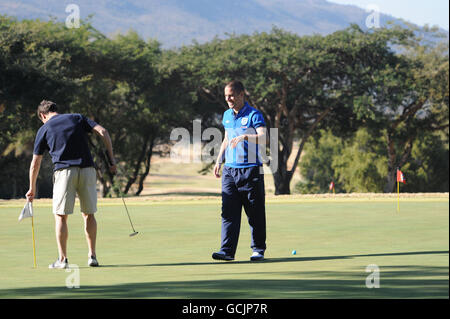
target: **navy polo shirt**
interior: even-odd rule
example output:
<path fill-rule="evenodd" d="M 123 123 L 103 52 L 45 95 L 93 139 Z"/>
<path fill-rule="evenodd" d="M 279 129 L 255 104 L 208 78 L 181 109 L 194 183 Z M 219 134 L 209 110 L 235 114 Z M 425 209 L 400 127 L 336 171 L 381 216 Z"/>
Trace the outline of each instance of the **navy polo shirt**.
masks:
<path fill-rule="evenodd" d="M 36 136 L 33 153 L 36 155 L 42 155 L 47 149 L 51 156 L 54 166 L 54 170 L 65 168 L 72 166 L 87 167 L 95 166 L 88 146 L 87 135 L 97 123 L 80 114 L 57 114 L 49 119 L 38 131 Z"/>
<path fill-rule="evenodd" d="M 236 115 L 232 109 L 230 109 L 224 112 L 222 123 L 228 135 L 228 143 L 235 137 L 245 134 L 257 134 L 256 128 L 261 127 L 265 127 L 265 122 L 261 112 L 250 106 L 246 101 L 245 104 L 241 110 Z M 225 152 L 225 165 L 230 167 L 239 168 L 243 168 L 257 166 L 261 166 L 262 164 L 258 151 L 258 145 L 244 140 L 233 149 L 229 144 Z"/>

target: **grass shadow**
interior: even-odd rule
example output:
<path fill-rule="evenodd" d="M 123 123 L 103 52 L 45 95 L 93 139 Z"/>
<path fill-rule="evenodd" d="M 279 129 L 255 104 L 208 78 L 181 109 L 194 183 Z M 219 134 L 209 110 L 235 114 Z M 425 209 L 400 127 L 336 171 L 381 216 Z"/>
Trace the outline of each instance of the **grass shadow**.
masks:
<path fill-rule="evenodd" d="M 419 255 L 442 254 L 449 254 L 449 251 L 417 251 L 415 252 L 408 252 L 386 253 L 364 254 L 337 256 L 297 257 L 275 258 L 267 258 L 262 261 L 252 261 L 248 260 L 242 261 L 222 261 L 200 262 L 191 262 L 173 263 L 139 264 L 129 264 L 107 265 L 103 265 L 100 267 L 110 268 L 133 267 L 175 266 L 185 266 L 206 265 L 210 265 L 214 264 L 218 265 L 233 264 L 265 263 L 298 262 L 328 260 L 349 259 L 353 258 L 366 257 L 395 256 Z"/>
<path fill-rule="evenodd" d="M 286 299 L 315 298 L 327 299 L 376 298 L 449 298 L 448 267 L 389 266 L 384 268 L 379 289 L 368 289 L 365 285 L 366 273 L 360 270 L 351 272 L 320 272 L 320 279 L 313 279 L 314 272 L 307 273 L 301 272 L 296 273 L 298 279 L 233 279 L 186 281 L 154 282 L 127 283 L 115 285 L 83 286 L 77 289 L 69 289 L 65 287 L 37 287 L 0 290 L 0 298 L 62 298 L 66 299 L 77 298 L 152 298 L 217 299 L 251 299 L 255 298 Z M 435 278 L 447 276 L 447 280 Z"/>

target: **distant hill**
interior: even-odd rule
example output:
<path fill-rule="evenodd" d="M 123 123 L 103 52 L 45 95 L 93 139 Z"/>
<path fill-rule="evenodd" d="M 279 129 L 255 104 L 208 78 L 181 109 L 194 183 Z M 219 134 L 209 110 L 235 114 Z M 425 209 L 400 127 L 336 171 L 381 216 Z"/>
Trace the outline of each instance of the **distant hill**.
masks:
<path fill-rule="evenodd" d="M 44 20 L 54 17 L 63 23 L 68 15 L 65 11 L 67 5 L 74 3 L 79 6 L 82 20 L 92 14 L 92 25 L 107 35 L 112 35 L 117 32 L 124 33 L 131 29 L 135 30 L 145 39 L 152 38 L 156 39 L 166 48 L 178 47 L 182 45 L 189 44 L 194 40 L 201 43 L 206 42 L 217 36 L 223 38 L 226 33 L 251 34 L 255 32 L 269 31 L 275 26 L 302 35 L 315 34 L 328 34 L 347 27 L 353 22 L 364 28 L 366 19 L 370 13 L 356 6 L 335 4 L 324 0 L 168 0 L 98 0 L 94 1 L 84 0 L 0 0 L 0 14 L 5 14 L 22 19 L 34 19 L 38 18 Z M 393 20 L 400 22 L 400 20 L 387 15 L 380 14 L 380 25 Z"/>

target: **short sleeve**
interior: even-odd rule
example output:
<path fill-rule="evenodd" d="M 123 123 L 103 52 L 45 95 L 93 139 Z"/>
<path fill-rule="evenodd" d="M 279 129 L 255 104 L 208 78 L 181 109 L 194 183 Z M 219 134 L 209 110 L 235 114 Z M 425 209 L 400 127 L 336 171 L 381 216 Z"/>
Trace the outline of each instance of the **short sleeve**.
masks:
<path fill-rule="evenodd" d="M 261 127 L 265 127 L 266 126 L 262 113 L 259 111 L 257 111 L 253 114 L 252 119 L 252 126 L 255 128 Z"/>
<path fill-rule="evenodd" d="M 228 110 L 223 113 L 222 122 L 222 124 L 225 129 L 227 128 L 232 127 L 232 116 L 231 114 L 232 110 Z"/>
<path fill-rule="evenodd" d="M 43 155 L 46 150 L 50 150 L 49 149 L 46 139 L 46 130 L 42 127 L 38 130 L 35 141 L 34 146 L 33 154 L 36 155 Z"/>
<path fill-rule="evenodd" d="M 91 132 L 93 128 L 97 125 L 99 124 L 96 122 L 82 115 L 81 116 L 82 120 L 82 124 L 85 131 L 87 132 Z"/>

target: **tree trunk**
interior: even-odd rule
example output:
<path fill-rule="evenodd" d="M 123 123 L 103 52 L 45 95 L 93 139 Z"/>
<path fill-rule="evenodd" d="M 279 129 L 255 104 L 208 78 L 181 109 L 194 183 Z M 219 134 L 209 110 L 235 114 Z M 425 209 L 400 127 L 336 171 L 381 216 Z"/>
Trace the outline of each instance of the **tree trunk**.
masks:
<path fill-rule="evenodd" d="M 275 188 L 275 195 L 290 195 L 290 179 L 285 176 L 286 175 L 282 176 L 284 175 L 278 173 L 274 174 Z"/>
<path fill-rule="evenodd" d="M 144 182 L 149 173 L 151 162 L 151 158 L 153 153 L 153 149 L 155 138 L 151 137 L 150 145 L 147 151 L 146 156 L 145 165 L 145 169 L 143 173 L 139 175 L 139 180 L 138 189 L 135 195 L 139 196 L 142 191 L 144 188 Z"/>
<path fill-rule="evenodd" d="M 305 133 L 302 138 L 292 167 L 289 171 L 287 168 L 287 162 L 291 154 L 293 147 L 293 138 L 295 127 L 292 120 L 289 123 L 285 130 L 283 136 L 286 142 L 283 146 L 282 150 L 278 152 L 279 157 L 278 160 L 278 170 L 273 173 L 275 186 L 275 195 L 291 194 L 290 189 L 290 183 L 296 169 L 305 144 L 320 122 L 330 113 L 334 106 L 330 106 L 321 113 Z M 294 117 L 294 112 L 289 116 Z"/>
<path fill-rule="evenodd" d="M 396 171 L 402 167 L 407 161 L 411 154 L 412 146 L 415 135 L 411 135 L 405 143 L 404 148 L 401 152 L 401 155 L 399 159 L 398 158 L 395 144 L 394 144 L 392 136 L 388 135 L 387 138 L 388 163 L 388 173 L 384 190 L 385 193 L 390 193 L 395 192 L 396 176 Z"/>
<path fill-rule="evenodd" d="M 277 169 L 273 174 L 275 189 L 275 195 L 286 195 L 290 194 L 290 183 L 292 175 L 287 169 L 287 160 L 291 152 L 287 152 L 284 148 L 278 152 L 278 164 Z"/>
<path fill-rule="evenodd" d="M 131 187 L 135 182 L 138 176 L 139 172 L 141 168 L 141 164 L 145 159 L 145 158 L 147 151 L 148 144 L 151 137 L 148 135 L 145 139 L 144 143 L 143 143 L 141 152 L 138 159 L 137 160 L 134 171 L 132 176 L 128 178 L 128 181 L 125 187 L 124 192 L 126 194 L 128 194 L 128 192 Z"/>
<path fill-rule="evenodd" d="M 396 161 L 396 157 L 395 146 L 393 141 L 390 135 L 388 133 L 387 140 L 388 164 L 388 172 L 384 189 L 384 193 L 391 193 L 394 191 L 395 183 L 395 179 L 394 175 L 396 171 L 395 163 Z"/>
<path fill-rule="evenodd" d="M 112 184 L 108 182 L 105 178 L 103 178 L 102 172 L 100 168 L 96 167 L 97 177 L 97 178 L 100 183 L 100 191 L 102 195 L 103 198 L 105 198 L 108 194 L 111 188 L 112 187 L 108 186 Z"/>
<path fill-rule="evenodd" d="M 384 193 L 391 193 L 393 192 L 395 188 L 396 178 L 396 169 L 392 170 L 389 170 L 388 173 L 384 190 Z"/>

